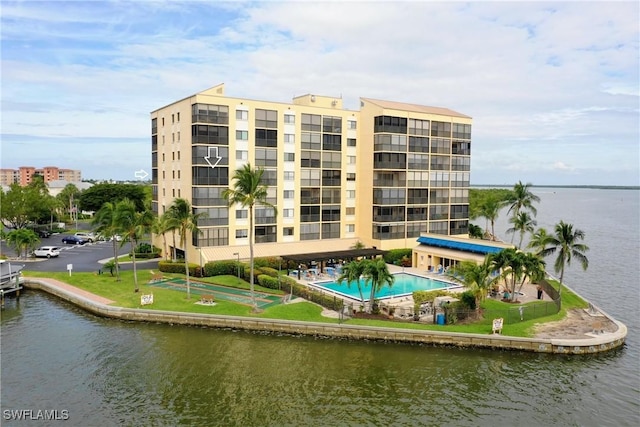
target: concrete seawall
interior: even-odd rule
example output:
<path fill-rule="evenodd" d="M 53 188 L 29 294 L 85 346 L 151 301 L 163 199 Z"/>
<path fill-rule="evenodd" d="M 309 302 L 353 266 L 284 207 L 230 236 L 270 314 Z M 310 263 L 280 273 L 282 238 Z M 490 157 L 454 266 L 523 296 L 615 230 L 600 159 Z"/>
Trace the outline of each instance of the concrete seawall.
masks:
<path fill-rule="evenodd" d="M 524 338 L 499 335 L 490 335 L 405 329 L 297 321 L 217 315 L 116 307 L 103 303 L 104 298 L 75 292 L 72 286 L 58 286 L 55 282 L 44 279 L 26 278 L 24 287 L 40 290 L 56 296 L 99 316 L 123 320 L 247 330 L 254 331 L 264 331 L 297 335 L 319 336 L 343 339 L 364 340 L 483 348 L 561 354 L 588 354 L 604 352 L 623 346 L 627 333 L 627 327 L 604 313 L 602 314 L 618 325 L 618 329 L 612 333 L 605 333 L 579 339 Z"/>

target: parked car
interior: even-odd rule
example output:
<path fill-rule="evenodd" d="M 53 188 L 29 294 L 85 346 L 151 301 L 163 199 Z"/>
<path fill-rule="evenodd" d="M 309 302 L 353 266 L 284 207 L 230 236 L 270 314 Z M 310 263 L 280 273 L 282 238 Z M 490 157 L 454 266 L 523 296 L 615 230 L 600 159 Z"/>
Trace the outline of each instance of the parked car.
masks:
<path fill-rule="evenodd" d="M 33 251 L 33 253 L 35 257 L 45 257 L 47 258 L 56 257 L 60 255 L 60 250 L 58 247 L 52 246 L 43 246 Z"/>
<path fill-rule="evenodd" d="M 43 229 L 37 229 L 35 231 L 40 238 L 47 238 L 51 236 L 51 232 L 49 230 Z"/>
<path fill-rule="evenodd" d="M 83 232 L 78 232 L 74 234 L 76 235 L 74 236 L 82 238 L 89 242 L 93 243 L 96 239 L 95 235 L 93 233 Z"/>
<path fill-rule="evenodd" d="M 67 244 L 83 245 L 89 242 L 89 241 L 81 237 L 74 235 L 70 236 L 66 236 L 62 239 L 62 243 Z"/>

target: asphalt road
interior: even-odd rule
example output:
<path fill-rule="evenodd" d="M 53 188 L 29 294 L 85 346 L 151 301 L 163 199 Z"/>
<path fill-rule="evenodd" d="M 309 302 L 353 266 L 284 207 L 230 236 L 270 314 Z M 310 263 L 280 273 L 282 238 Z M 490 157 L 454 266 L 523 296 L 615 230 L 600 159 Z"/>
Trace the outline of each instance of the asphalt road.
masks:
<path fill-rule="evenodd" d="M 25 265 L 24 270 L 51 272 L 68 272 L 67 265 L 72 264 L 72 272 L 96 272 L 104 267 L 99 261 L 113 258 L 113 242 L 102 242 L 88 243 L 84 245 L 65 245 L 60 241 L 65 235 L 55 235 L 48 238 L 42 238 L 39 246 L 56 246 L 61 249 L 61 253 L 59 257 L 50 259 L 44 258 L 30 258 L 27 260 L 16 260 L 11 262 Z M 126 242 L 124 246 L 120 247 L 121 242 L 117 242 L 117 247 L 118 255 L 122 255 L 127 254 L 130 250 L 130 244 Z M 1 244 L 2 253 L 11 256 L 15 256 L 15 250 L 6 247 L 4 240 Z M 144 267 L 145 263 L 157 266 L 157 259 L 152 261 L 137 261 L 137 267 Z M 121 270 L 128 270 L 132 269 L 132 263 L 126 263 L 120 265 Z"/>

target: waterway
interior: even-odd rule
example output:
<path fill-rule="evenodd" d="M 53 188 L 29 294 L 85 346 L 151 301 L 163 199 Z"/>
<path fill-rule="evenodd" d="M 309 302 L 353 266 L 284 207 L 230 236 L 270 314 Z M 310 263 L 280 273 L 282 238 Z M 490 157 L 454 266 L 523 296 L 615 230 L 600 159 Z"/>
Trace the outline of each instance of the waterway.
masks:
<path fill-rule="evenodd" d="M 80 426 L 332 426 L 336 425 L 457 426 L 640 426 L 639 264 L 639 191 L 560 189 L 535 189 L 542 200 L 538 207 L 538 223 L 549 228 L 562 219 L 585 231 L 590 265 L 586 273 L 574 265 L 566 273 L 567 284 L 630 327 L 626 347 L 601 355 L 565 356 L 317 339 L 166 325 L 131 323 L 98 318 L 46 294 L 28 291 L 18 304 L 10 299 L 2 313 L 0 334 L 2 426 L 53 425 Z M 59 415 L 68 414 L 68 421 L 8 421 L 9 410 L 31 410 L 34 418 L 39 410 L 57 410 Z M 498 221 L 496 230 L 508 241 L 506 221 Z"/>

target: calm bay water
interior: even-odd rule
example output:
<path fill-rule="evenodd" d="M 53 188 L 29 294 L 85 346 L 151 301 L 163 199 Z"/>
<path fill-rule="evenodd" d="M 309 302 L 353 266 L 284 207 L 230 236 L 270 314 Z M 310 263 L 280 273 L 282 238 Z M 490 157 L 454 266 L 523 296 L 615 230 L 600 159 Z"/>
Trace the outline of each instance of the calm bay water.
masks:
<path fill-rule="evenodd" d="M 604 355 L 572 357 L 342 341 L 113 321 L 92 316 L 43 293 L 29 292 L 17 304 L 10 300 L 2 313 L 1 334 L 2 425 L 57 425 L 50 421 L 6 421 L 4 410 L 20 409 L 68 411 L 70 420 L 56 424 L 80 426 L 143 425 L 301 426 L 366 425 L 447 425 L 634 426 L 640 424 L 639 263 L 640 226 L 639 191 L 562 189 L 535 189 L 542 200 L 538 210 L 538 224 L 551 229 L 561 218 L 586 232 L 591 267 L 585 274 L 575 265 L 566 274 L 567 284 L 630 327 L 626 347 Z M 505 239 L 506 221 L 499 221 L 496 229 Z"/>

